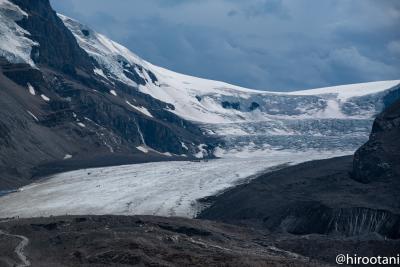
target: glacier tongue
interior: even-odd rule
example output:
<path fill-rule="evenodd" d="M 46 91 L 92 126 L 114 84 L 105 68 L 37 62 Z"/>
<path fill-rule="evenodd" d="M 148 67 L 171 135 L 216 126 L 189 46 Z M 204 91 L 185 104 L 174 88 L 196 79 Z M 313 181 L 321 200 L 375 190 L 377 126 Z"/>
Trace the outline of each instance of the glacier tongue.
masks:
<path fill-rule="evenodd" d="M 107 214 L 134 215 L 132 214 L 171 216 L 194 217 L 202 207 L 196 200 L 213 195 L 247 179 L 251 176 L 264 171 L 270 167 L 275 167 L 282 164 L 294 164 L 309 160 L 327 158 L 351 153 L 334 151 L 328 152 L 311 151 L 306 152 L 269 150 L 261 154 L 254 153 L 240 154 L 236 157 L 232 157 L 204 162 L 160 162 L 101 168 L 74 171 L 55 175 L 41 182 L 23 187 L 18 192 L 7 195 L 0 198 L 0 218 L 17 216 L 24 217 L 32 217 L 56 215 Z"/>

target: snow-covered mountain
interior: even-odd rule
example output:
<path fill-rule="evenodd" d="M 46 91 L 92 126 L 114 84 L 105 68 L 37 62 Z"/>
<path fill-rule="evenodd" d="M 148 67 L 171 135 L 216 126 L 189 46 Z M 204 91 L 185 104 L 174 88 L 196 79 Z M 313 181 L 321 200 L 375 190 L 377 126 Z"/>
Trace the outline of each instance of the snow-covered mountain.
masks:
<path fill-rule="evenodd" d="M 225 148 L 231 149 L 235 147 L 240 150 L 244 147 L 257 147 L 268 146 L 288 148 L 314 148 L 329 149 L 333 147 L 347 149 L 357 147 L 366 141 L 374 116 L 398 96 L 400 80 L 347 85 L 283 93 L 253 90 L 232 85 L 222 82 L 203 79 L 177 73 L 154 65 L 142 59 L 121 45 L 96 32 L 72 19 L 59 14 L 64 23 L 71 31 L 82 48 L 99 63 L 100 69 L 94 69 L 95 73 L 103 78 L 104 82 L 112 83 L 116 80 L 138 88 L 138 90 L 168 104 L 167 111 L 200 125 L 207 134 L 225 138 Z"/>
<path fill-rule="evenodd" d="M 154 65 L 142 59 L 121 45 L 96 32 L 74 20 L 63 15 L 59 14 L 59 16 L 74 35 L 82 48 L 99 63 L 102 69 L 94 69 L 95 72 L 109 82 L 116 79 L 129 85 L 137 86 L 140 91 L 164 102 L 172 104 L 175 108 L 172 112 L 188 120 L 203 123 L 224 123 L 266 121 L 279 119 L 330 118 L 352 118 L 359 119 L 370 118 L 378 113 L 383 107 L 383 98 L 389 91 L 400 84 L 400 80 L 339 86 L 284 93 L 271 92 L 248 89 L 217 81 L 203 79 L 177 73 Z M 143 82 L 138 84 L 129 77 L 141 76 Z M 374 98 L 377 102 L 365 98 Z"/>

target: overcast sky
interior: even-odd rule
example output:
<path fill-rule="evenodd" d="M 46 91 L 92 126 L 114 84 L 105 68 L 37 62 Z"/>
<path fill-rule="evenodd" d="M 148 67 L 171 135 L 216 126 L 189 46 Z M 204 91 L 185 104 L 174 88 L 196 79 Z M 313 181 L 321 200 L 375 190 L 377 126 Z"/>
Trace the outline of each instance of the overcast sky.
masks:
<path fill-rule="evenodd" d="M 305 0 L 112 0 L 51 0 L 54 8 L 59 12 L 79 20 L 83 23 L 124 45 L 143 58 L 155 64 L 186 74 L 223 81 L 255 89 L 286 91 L 342 84 L 394 79 L 400 79 L 400 0 L 321 0 L 317 1 Z"/>

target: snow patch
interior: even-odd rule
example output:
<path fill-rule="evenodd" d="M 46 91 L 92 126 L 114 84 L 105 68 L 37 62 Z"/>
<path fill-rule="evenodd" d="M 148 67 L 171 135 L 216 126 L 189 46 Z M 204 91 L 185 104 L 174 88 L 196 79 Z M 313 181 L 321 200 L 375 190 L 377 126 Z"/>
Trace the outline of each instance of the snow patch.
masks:
<path fill-rule="evenodd" d="M 44 101 L 49 102 L 50 100 L 50 98 L 43 94 L 41 94 L 41 97 Z"/>
<path fill-rule="evenodd" d="M 149 111 L 147 108 L 141 106 L 141 107 L 136 106 L 132 104 L 128 101 L 125 102 L 131 107 L 140 112 L 149 117 L 152 117 L 153 119 L 153 116 Z"/>
<path fill-rule="evenodd" d="M 185 150 L 189 150 L 189 149 L 184 142 L 181 142 L 182 149 L 183 147 Z"/>
<path fill-rule="evenodd" d="M 87 126 L 81 122 L 79 122 L 76 124 L 83 128 L 84 128 Z"/>
<path fill-rule="evenodd" d="M 144 146 L 140 146 L 136 147 L 138 150 L 144 153 L 148 153 L 149 151 L 149 149 Z"/>
<path fill-rule="evenodd" d="M 117 94 L 115 90 L 110 90 L 110 94 L 111 94 L 115 96 L 117 96 Z"/>
<path fill-rule="evenodd" d="M 29 93 L 34 96 L 35 94 L 36 96 L 36 93 L 34 87 L 29 83 L 27 84 L 29 92 Z"/>
<path fill-rule="evenodd" d="M 68 154 L 66 154 L 63 159 L 66 160 L 73 158 L 72 157 L 72 155 Z"/>
<path fill-rule="evenodd" d="M 205 144 L 201 144 L 198 146 L 199 152 L 194 155 L 195 157 L 200 159 L 206 157 L 208 154 L 207 150 L 204 148 L 207 148 L 207 145 Z"/>
<path fill-rule="evenodd" d="M 31 111 L 27 111 L 28 114 L 32 116 L 32 119 L 33 117 L 35 121 L 39 122 L 39 120 Z"/>
<path fill-rule="evenodd" d="M 94 71 L 94 73 L 106 79 L 108 79 L 106 75 L 104 73 L 102 69 L 96 68 L 92 71 Z"/>

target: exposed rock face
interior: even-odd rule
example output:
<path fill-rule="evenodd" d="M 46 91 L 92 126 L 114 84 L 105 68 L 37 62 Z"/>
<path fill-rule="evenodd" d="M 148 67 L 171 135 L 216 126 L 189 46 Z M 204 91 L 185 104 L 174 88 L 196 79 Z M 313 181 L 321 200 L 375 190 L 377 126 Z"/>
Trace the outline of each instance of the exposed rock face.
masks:
<path fill-rule="evenodd" d="M 52 9 L 48 0 L 32 0 L 28 1 L 22 0 L 11 0 L 23 10 L 30 15 L 17 23 L 31 34 L 29 38 L 40 44 L 32 50 L 31 56 L 35 63 L 40 64 L 45 64 L 56 69 L 72 74 L 76 73 L 76 69 L 93 70 L 94 63 L 78 45 L 75 40 L 71 32 L 66 28 L 58 17 L 55 11 Z"/>
<path fill-rule="evenodd" d="M 381 114 L 377 118 L 374 123 L 371 135 L 369 141 L 358 150 L 355 154 L 353 168 L 354 179 L 361 182 L 366 183 L 391 180 L 400 180 L 400 101 L 397 101 Z"/>
<path fill-rule="evenodd" d="M 181 156 L 190 157 L 198 152 L 200 144 L 212 144 L 217 141 L 204 135 L 198 127 L 170 112 L 174 108 L 170 104 L 164 103 L 138 91 L 136 87 L 127 85 L 117 81 L 106 82 L 94 72 L 97 63 L 91 58 L 78 45 L 75 38 L 51 8 L 48 0 L 35 0 L 29 1 L 13 0 L 13 2 L 29 15 L 16 22 L 30 33 L 28 37 L 40 44 L 32 49 L 31 56 L 37 68 L 24 64 L 13 64 L 0 57 L 0 145 L 0 190 L 13 188 L 25 184 L 33 176 L 47 174 L 53 171 L 62 171 L 65 159 L 73 162 L 67 169 L 92 166 L 131 163 L 152 160 L 165 160 Z M 51 166 L 50 162 L 57 167 L 49 171 L 43 170 Z M 130 77 L 140 83 L 141 77 Z M 138 151 L 137 147 L 145 148 Z M 101 159 L 96 163 L 97 158 Z"/>

